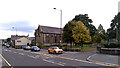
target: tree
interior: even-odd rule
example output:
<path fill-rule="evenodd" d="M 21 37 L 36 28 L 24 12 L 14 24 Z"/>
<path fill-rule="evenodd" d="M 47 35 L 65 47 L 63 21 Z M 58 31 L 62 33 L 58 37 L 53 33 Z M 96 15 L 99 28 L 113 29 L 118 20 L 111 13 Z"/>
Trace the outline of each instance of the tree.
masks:
<path fill-rule="evenodd" d="M 36 38 L 37 34 L 37 30 L 36 28 L 34 34 L 35 38 L 35 42 L 34 44 L 36 47 Z"/>
<path fill-rule="evenodd" d="M 95 34 L 96 30 L 95 26 L 93 25 L 92 24 L 93 20 L 92 22 L 92 19 L 89 19 L 88 14 L 84 14 L 83 16 L 83 14 L 79 14 L 78 16 L 77 14 L 73 20 L 73 21 L 77 21 L 75 22 L 79 21 L 83 22 L 84 25 L 88 28 L 90 32 L 90 36 L 93 36 Z"/>
<path fill-rule="evenodd" d="M 107 30 L 107 38 L 109 42 L 109 39 L 113 39 L 116 38 L 116 30 L 114 30 L 110 28 L 108 29 Z"/>
<path fill-rule="evenodd" d="M 110 38 L 108 39 L 112 39 L 116 38 L 116 41 L 117 39 L 120 43 L 120 11 L 116 16 L 115 14 L 114 20 L 113 18 L 111 22 L 113 23 L 110 24 L 110 28 L 108 29 L 107 30 L 108 35 L 106 35 Z"/>
<path fill-rule="evenodd" d="M 70 21 L 64 26 L 63 31 L 63 37 L 62 37 L 64 42 L 70 43 L 74 42 L 74 40 L 72 36 L 72 34 L 73 36 L 72 31 L 75 26 L 75 21 Z"/>
<path fill-rule="evenodd" d="M 98 28 L 98 31 L 102 39 L 106 39 L 106 35 L 105 30 L 104 30 L 102 25 L 100 24 Z"/>
<path fill-rule="evenodd" d="M 73 35 L 71 36 L 74 38 L 75 42 L 81 44 L 82 46 L 82 43 L 86 43 L 91 41 L 91 36 L 89 34 L 89 29 L 87 29 L 87 28 L 81 21 L 77 21 L 76 23 L 75 21 L 75 26 L 72 31 Z"/>
<path fill-rule="evenodd" d="M 105 30 L 104 30 L 102 25 L 100 24 L 95 34 L 92 38 L 92 41 L 95 43 L 100 43 L 102 41 L 100 40 L 105 40 L 106 39 L 106 35 Z"/>
<path fill-rule="evenodd" d="M 92 38 L 92 42 L 95 43 L 100 43 L 102 39 L 102 37 L 100 35 L 99 31 L 97 30 L 95 34 Z"/>

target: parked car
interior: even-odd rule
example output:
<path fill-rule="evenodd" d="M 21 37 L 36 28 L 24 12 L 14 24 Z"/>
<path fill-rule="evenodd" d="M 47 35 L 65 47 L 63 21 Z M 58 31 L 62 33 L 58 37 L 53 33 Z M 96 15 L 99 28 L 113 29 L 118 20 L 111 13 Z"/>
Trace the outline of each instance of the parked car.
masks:
<path fill-rule="evenodd" d="M 53 46 L 48 49 L 48 53 L 61 54 L 63 53 L 63 50 L 58 48 L 57 46 Z"/>
<path fill-rule="evenodd" d="M 4 43 L 5 47 L 7 44 L 8 43 Z"/>
<path fill-rule="evenodd" d="M 32 46 L 31 49 L 31 51 L 40 51 L 40 48 L 36 46 Z"/>
<path fill-rule="evenodd" d="M 8 48 L 11 46 L 7 43 L 6 46 Z"/>
<path fill-rule="evenodd" d="M 26 46 L 27 45 L 22 45 L 21 47 L 23 50 Z"/>
<path fill-rule="evenodd" d="M 3 46 L 5 46 L 4 42 L 2 45 Z"/>
<path fill-rule="evenodd" d="M 25 45 L 24 50 L 31 50 L 31 47 L 30 46 L 26 46 Z"/>

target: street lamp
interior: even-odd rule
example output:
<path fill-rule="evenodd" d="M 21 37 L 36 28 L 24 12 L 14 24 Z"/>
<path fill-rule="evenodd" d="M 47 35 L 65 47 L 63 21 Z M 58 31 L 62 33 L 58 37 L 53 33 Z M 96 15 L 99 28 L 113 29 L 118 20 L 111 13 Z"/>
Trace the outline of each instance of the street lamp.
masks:
<path fill-rule="evenodd" d="M 16 29 L 16 41 L 17 39 L 17 27 Z M 13 29 L 15 29 L 14 25 L 12 28 Z M 16 43 L 14 44 L 17 44 L 17 40 Z M 14 45 L 13 46 L 14 48 Z"/>
<path fill-rule="evenodd" d="M 61 33 L 60 40 L 60 48 L 62 48 L 61 43 L 62 45 L 62 10 L 61 10 L 54 8 L 53 9 L 61 11 L 60 12 L 60 35 Z"/>
<path fill-rule="evenodd" d="M 16 29 L 16 37 L 17 35 L 17 27 Z M 13 29 L 15 29 L 14 25 L 12 28 Z"/>

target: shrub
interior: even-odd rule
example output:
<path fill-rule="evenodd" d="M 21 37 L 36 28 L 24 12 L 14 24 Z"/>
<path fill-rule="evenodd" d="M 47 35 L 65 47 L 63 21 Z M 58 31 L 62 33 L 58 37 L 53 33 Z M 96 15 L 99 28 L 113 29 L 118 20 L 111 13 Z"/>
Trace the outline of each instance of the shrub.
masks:
<path fill-rule="evenodd" d="M 120 43 L 112 43 L 108 44 L 108 43 L 103 45 L 105 46 L 103 47 L 108 48 L 120 48 Z"/>

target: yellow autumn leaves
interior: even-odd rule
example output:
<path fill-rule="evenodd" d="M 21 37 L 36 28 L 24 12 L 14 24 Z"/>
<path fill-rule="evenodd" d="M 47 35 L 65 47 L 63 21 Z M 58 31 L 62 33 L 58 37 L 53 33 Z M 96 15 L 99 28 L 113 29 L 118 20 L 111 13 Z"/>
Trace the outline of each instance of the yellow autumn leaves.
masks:
<path fill-rule="evenodd" d="M 75 23 L 75 26 L 72 31 L 73 35 L 72 36 L 74 39 L 76 43 L 87 43 L 91 41 L 91 37 L 89 33 L 89 29 L 80 21 L 74 22 L 76 21 L 72 21 Z"/>

